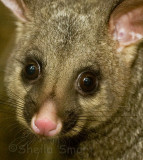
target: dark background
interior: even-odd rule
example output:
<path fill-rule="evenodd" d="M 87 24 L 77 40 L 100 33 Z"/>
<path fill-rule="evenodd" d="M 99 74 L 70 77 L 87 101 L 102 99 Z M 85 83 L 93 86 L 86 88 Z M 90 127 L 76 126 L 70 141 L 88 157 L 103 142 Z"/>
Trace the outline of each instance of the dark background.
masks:
<path fill-rule="evenodd" d="M 3 85 L 3 82 L 2 82 L 4 70 L 6 62 L 7 59 L 9 55 L 8 53 L 10 52 L 10 48 L 12 48 L 12 42 L 14 41 L 15 29 L 16 24 L 15 19 L 12 13 L 13 12 L 10 12 L 0 1 L 0 91 Z"/>

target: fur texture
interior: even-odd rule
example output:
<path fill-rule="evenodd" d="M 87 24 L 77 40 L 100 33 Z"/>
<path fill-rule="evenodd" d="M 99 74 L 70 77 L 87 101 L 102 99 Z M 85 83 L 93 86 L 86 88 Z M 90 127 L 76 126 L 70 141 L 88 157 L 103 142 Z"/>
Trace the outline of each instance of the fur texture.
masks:
<path fill-rule="evenodd" d="M 29 124 L 33 115 L 39 108 L 45 99 L 49 98 L 54 100 L 58 107 L 58 114 L 61 118 L 63 122 L 63 128 L 66 131 L 55 140 L 56 148 L 56 152 L 60 155 L 52 155 L 53 158 L 57 157 L 62 159 L 75 160 L 128 160 L 142 160 L 143 143 L 142 140 L 142 129 L 143 121 L 142 117 L 143 111 L 143 54 L 142 56 L 143 47 L 142 42 L 124 49 L 121 54 L 116 51 L 116 44 L 109 33 L 109 19 L 113 9 L 122 1 L 116 0 L 60 0 L 46 0 L 42 2 L 34 0 L 29 1 L 25 0 L 25 3 L 29 11 L 27 12 L 28 22 L 24 23 L 19 22 L 16 45 L 7 63 L 5 78 L 5 84 L 7 89 L 8 97 L 13 100 L 16 106 L 16 118 L 22 127 L 24 127 L 28 135 L 33 135 Z M 78 93 L 75 88 L 77 76 L 81 72 L 88 69 L 100 72 L 100 86 L 97 92 L 89 96 L 83 96 Z M 39 81 L 34 84 L 30 84 L 25 81 L 21 75 L 26 59 L 30 57 L 36 59 L 42 63 L 42 75 Z M 23 153 L 24 158 L 35 159 L 34 154 Z M 40 149 L 43 145 L 38 136 L 39 142 L 30 146 L 34 148 L 37 144 Z M 48 157 L 46 153 L 41 152 L 42 157 L 37 158 L 44 160 Z M 67 131 L 68 126 L 70 127 L 76 118 L 76 125 Z M 46 140 L 44 142 L 47 148 L 52 148 L 47 145 Z M 18 151 L 13 154 L 18 154 Z"/>

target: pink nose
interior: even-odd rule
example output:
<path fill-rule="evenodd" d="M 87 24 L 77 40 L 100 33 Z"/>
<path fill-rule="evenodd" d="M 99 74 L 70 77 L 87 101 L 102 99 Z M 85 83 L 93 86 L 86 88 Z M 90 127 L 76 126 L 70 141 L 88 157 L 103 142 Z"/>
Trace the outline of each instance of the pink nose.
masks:
<path fill-rule="evenodd" d="M 57 124 L 49 120 L 38 120 L 35 122 L 35 126 L 38 128 L 41 135 L 47 135 L 48 136 L 50 132 L 51 132 L 55 130 L 56 130 L 57 126 Z"/>
<path fill-rule="evenodd" d="M 48 119 L 41 119 L 35 120 L 37 119 L 33 118 L 32 123 L 32 128 L 35 133 L 40 135 L 47 136 L 53 136 L 57 135 L 60 131 L 61 127 L 60 123 L 56 123 Z"/>
<path fill-rule="evenodd" d="M 62 127 L 62 123 L 61 119 L 57 116 L 57 112 L 56 107 L 57 109 L 55 102 L 54 102 L 50 100 L 46 100 L 41 106 L 39 109 L 39 110 L 33 117 L 31 121 L 31 127 L 35 134 L 42 135 L 46 137 L 50 137 L 57 136 L 61 131 Z"/>

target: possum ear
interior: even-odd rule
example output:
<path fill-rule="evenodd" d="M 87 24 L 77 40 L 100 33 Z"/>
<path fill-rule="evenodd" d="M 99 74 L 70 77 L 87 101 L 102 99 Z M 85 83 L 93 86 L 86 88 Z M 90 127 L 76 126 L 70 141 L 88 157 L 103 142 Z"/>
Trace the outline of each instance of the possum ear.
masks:
<path fill-rule="evenodd" d="M 126 47 L 136 43 L 143 38 L 143 0 L 125 0 L 116 8 L 115 9 L 111 15 L 109 23 L 109 28 L 112 35 L 115 41 L 116 40 L 118 42 L 120 50 Z"/>
<path fill-rule="evenodd" d="M 26 22 L 27 21 L 26 14 L 27 9 L 23 0 L 0 0 L 3 4 L 11 10 L 21 21 Z"/>

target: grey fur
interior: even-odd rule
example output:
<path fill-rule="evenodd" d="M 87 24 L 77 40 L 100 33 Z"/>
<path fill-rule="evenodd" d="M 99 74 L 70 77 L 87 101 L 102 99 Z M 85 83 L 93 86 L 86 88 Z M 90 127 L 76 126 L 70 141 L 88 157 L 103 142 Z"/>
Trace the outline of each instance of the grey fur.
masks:
<path fill-rule="evenodd" d="M 13 92 L 23 99 L 24 99 L 28 91 L 31 96 L 39 105 L 46 95 L 50 97 L 53 92 L 57 101 L 62 110 L 58 112 L 62 115 L 69 110 L 81 109 L 84 113 L 91 121 L 85 119 L 80 127 L 84 126 L 86 128 L 84 133 L 80 134 L 81 129 L 77 127 L 77 135 L 84 137 L 78 142 L 80 138 L 75 138 L 77 146 L 73 145 L 72 149 L 81 151 L 75 152 L 71 155 L 64 154 L 61 152 L 58 153 L 62 160 L 112 160 L 142 160 L 143 142 L 142 138 L 143 114 L 143 56 L 142 54 L 143 50 L 142 43 L 129 47 L 122 53 L 116 53 L 116 44 L 112 39 L 108 31 L 108 24 L 111 12 L 121 0 L 44 0 L 43 2 L 34 0 L 29 1 L 27 0 L 25 2 L 31 12 L 26 14 L 29 19 L 27 23 L 19 25 L 18 29 L 16 45 L 8 61 L 6 70 L 5 81 L 9 97 L 13 98 L 9 92 Z M 75 93 L 74 84 L 74 80 L 78 71 L 89 66 L 96 70 L 100 69 L 102 75 L 99 92 L 93 96 L 89 97 L 84 97 Z M 27 55 L 35 55 L 43 59 L 45 66 L 44 80 L 41 83 L 39 89 L 32 86 L 24 86 L 21 76 L 22 64 L 18 61 L 23 61 Z M 17 106 L 17 118 L 19 122 L 29 129 L 27 123 L 20 117 L 23 116 Z M 60 145 L 64 145 L 67 150 L 71 147 L 60 142 Z M 47 160 L 47 154 L 43 155 L 43 160 Z M 93 115 L 96 120 L 92 122 Z M 71 134 L 66 136 L 69 137 L 74 136 Z M 16 99 L 17 103 L 22 100 Z M 132 54 L 132 58 L 127 58 Z"/>

